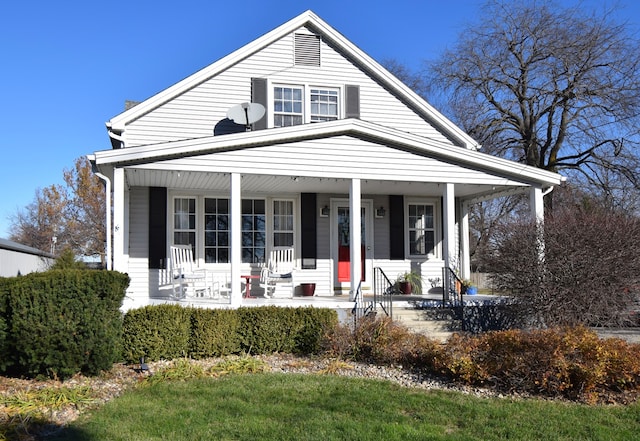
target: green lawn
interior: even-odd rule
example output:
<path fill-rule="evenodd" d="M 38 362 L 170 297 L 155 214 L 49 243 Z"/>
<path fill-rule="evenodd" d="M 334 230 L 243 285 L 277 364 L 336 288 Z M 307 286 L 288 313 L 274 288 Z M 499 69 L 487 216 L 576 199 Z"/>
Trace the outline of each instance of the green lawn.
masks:
<path fill-rule="evenodd" d="M 348 378 L 328 375 L 283 374 L 266 373 L 235 375 L 178 382 L 162 382 L 136 388 L 96 410 L 64 431 L 55 439 L 80 441 L 87 440 L 172 440 L 378 440 L 620 440 L 640 439 L 640 405 L 622 406 L 590 406 L 539 400 L 481 399 L 455 392 L 413 390 L 400 387 L 388 382 Z"/>

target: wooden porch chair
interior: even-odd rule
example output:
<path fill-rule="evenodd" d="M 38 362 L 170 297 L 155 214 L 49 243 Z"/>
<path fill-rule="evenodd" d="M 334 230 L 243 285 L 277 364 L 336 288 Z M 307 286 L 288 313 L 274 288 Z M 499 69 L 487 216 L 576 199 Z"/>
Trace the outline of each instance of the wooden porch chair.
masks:
<path fill-rule="evenodd" d="M 193 254 L 191 245 L 174 245 L 170 247 L 170 261 L 172 285 L 174 298 L 181 299 L 188 297 L 202 297 L 211 295 L 207 271 L 203 269 L 199 269 L 195 268 Z"/>
<path fill-rule="evenodd" d="M 265 267 L 261 269 L 260 281 L 260 285 L 265 291 L 265 297 L 280 297 L 278 288 L 283 287 L 285 294 L 281 297 L 293 297 L 295 290 L 294 276 L 296 271 L 293 248 L 287 247 L 273 249 L 270 253 L 269 259 Z"/>
<path fill-rule="evenodd" d="M 227 272 L 214 271 L 212 274 L 211 296 L 215 299 L 219 299 L 222 297 L 229 299 L 231 294 L 231 286 L 229 274 Z"/>

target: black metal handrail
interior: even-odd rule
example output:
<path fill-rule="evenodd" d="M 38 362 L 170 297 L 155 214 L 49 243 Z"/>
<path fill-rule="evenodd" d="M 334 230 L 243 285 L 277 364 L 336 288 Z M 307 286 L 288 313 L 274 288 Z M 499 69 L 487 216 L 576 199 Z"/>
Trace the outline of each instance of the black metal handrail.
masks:
<path fill-rule="evenodd" d="M 462 296 L 463 282 L 450 267 L 443 267 L 443 308 L 446 304 L 450 304 L 453 306 L 462 306 Z"/>
<path fill-rule="evenodd" d="M 397 293 L 397 288 L 395 283 L 391 282 L 382 269 L 378 267 L 374 267 L 373 289 L 374 295 L 374 304 L 380 306 L 387 316 L 393 318 L 393 295 Z"/>

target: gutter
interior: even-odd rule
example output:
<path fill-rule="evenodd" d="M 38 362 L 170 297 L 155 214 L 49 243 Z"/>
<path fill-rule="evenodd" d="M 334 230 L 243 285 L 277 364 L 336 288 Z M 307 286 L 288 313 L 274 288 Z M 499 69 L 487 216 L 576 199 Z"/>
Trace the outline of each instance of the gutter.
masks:
<path fill-rule="evenodd" d="M 96 176 L 105 182 L 105 189 L 106 195 L 105 199 L 106 235 L 106 248 L 105 252 L 106 270 L 112 270 L 112 261 L 111 254 L 112 254 L 111 245 L 111 182 L 108 177 L 98 171 L 95 162 L 95 155 L 89 155 L 88 158 L 92 165 L 92 171 Z"/>

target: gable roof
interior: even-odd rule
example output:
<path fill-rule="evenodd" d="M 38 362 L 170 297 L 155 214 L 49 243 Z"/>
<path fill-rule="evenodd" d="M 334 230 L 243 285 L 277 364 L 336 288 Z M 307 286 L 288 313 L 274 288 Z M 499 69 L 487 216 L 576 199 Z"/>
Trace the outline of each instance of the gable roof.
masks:
<path fill-rule="evenodd" d="M 470 168 L 513 178 L 520 181 L 547 187 L 560 184 L 565 179 L 561 175 L 480 152 L 466 150 L 449 144 L 373 123 L 356 119 L 345 119 L 320 123 L 308 124 L 257 131 L 199 138 L 96 152 L 90 159 L 99 167 L 103 165 L 123 166 L 144 164 L 193 156 L 199 156 L 213 153 L 307 140 L 333 137 L 346 135 L 427 156 L 462 165 Z"/>
<path fill-rule="evenodd" d="M 361 68 L 371 76 L 395 93 L 425 119 L 439 128 L 452 138 L 458 141 L 461 146 L 474 150 L 480 147 L 478 143 L 393 75 L 381 65 L 321 19 L 311 11 L 307 10 L 303 13 L 239 49 L 135 106 L 116 116 L 106 123 L 111 137 L 117 138 L 125 129 L 126 125 L 158 107 L 213 77 L 221 72 L 303 26 L 308 26 L 338 48 L 355 62 Z"/>

